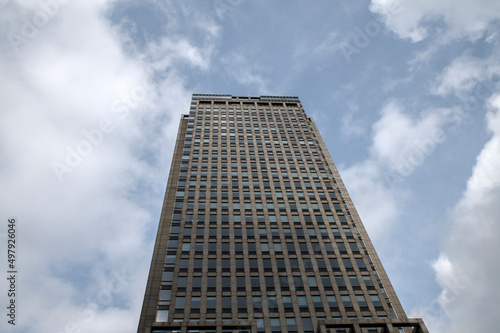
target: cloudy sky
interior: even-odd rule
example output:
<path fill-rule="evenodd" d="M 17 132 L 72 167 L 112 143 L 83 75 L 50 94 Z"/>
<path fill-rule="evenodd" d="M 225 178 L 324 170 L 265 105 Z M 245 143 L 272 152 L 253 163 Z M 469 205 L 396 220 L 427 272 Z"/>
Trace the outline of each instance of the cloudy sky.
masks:
<path fill-rule="evenodd" d="M 174 142 L 181 114 L 187 113 L 192 93 L 299 96 L 308 114 L 315 119 L 408 315 L 423 317 L 431 333 L 497 332 L 500 263 L 498 259 L 500 224 L 500 4 L 499 0 L 374 0 L 370 1 L 158 0 L 132 1 L 92 0 L 0 0 L 0 255 L 2 271 L 7 272 L 7 218 L 17 216 L 18 305 L 16 327 L 7 324 L 5 313 L 0 318 L 0 332 L 136 332 Z M 7 280 L 0 280 L 0 307 L 7 307 Z"/>

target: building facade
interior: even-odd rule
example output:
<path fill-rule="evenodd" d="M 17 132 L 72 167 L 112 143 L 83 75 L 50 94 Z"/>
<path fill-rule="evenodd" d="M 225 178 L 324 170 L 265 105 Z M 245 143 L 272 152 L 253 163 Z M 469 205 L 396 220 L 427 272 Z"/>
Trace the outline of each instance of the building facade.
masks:
<path fill-rule="evenodd" d="M 298 98 L 273 96 L 241 97 L 226 95 L 193 95 L 189 114 L 182 116 L 163 205 L 139 326 L 138 333 L 195 332 L 404 332 L 427 333 L 423 320 L 407 318 L 313 120 L 307 116 Z"/>

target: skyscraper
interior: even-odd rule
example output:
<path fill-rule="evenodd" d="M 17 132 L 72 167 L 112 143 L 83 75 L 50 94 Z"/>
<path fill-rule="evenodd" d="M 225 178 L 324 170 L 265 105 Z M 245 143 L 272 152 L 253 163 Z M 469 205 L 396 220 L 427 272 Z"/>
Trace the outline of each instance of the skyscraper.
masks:
<path fill-rule="evenodd" d="M 306 115 L 298 98 L 273 96 L 241 97 L 226 95 L 193 95 L 189 115 L 182 115 L 173 158 L 139 325 L 138 333 L 195 332 L 399 332 L 428 333 L 421 319 L 408 319 L 395 293 L 313 120 Z"/>

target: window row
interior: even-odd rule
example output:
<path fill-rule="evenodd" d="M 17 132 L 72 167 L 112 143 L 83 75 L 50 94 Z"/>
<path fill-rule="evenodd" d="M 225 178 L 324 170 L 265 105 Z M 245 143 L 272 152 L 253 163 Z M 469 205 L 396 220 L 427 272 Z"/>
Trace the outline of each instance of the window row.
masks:
<path fill-rule="evenodd" d="M 275 271 L 282 272 L 289 270 L 293 272 L 300 272 L 302 266 L 304 272 L 314 272 L 314 262 L 319 270 L 318 272 L 326 272 L 328 262 L 330 267 L 335 273 L 342 270 L 349 271 L 355 271 L 356 267 L 361 272 L 369 270 L 363 258 L 340 258 L 340 260 L 336 258 L 303 258 L 299 260 L 298 258 L 246 258 L 228 258 L 206 257 L 204 258 L 196 258 L 192 259 L 184 258 L 180 259 L 179 267 L 179 271 L 186 272 L 192 267 L 193 272 L 229 272 L 233 270 L 237 272 L 273 272 L 273 266 Z M 176 259 L 176 255 L 167 253 L 165 265 L 167 271 L 171 272 Z M 216 253 L 214 250 L 213 254 L 215 257 Z M 342 262 L 342 267 L 338 264 Z M 248 264 L 245 264 L 246 260 Z"/>
<path fill-rule="evenodd" d="M 230 292 L 234 290 L 240 292 L 250 291 L 257 292 L 262 290 L 271 291 L 278 289 L 282 291 L 289 291 L 292 285 L 296 291 L 304 290 L 306 282 L 310 290 L 318 290 L 318 283 L 321 283 L 325 291 L 333 291 L 335 286 L 339 291 L 346 290 L 350 287 L 355 291 L 363 289 L 362 284 L 368 290 L 375 290 L 375 286 L 370 275 L 361 275 L 361 283 L 357 275 L 350 275 L 345 277 L 340 275 L 334 276 L 333 280 L 328 276 L 321 275 L 319 280 L 314 276 L 265 276 L 261 277 L 257 276 L 205 276 L 207 277 L 199 276 L 178 276 L 176 288 L 177 292 L 189 290 L 193 292 L 200 292 L 205 289 L 208 292 L 216 292 L 218 288 L 221 292 Z M 169 280 L 172 272 L 165 272 L 163 278 Z M 170 291 L 164 291 L 170 296 Z M 164 284 L 165 287 L 170 284 Z"/>
<path fill-rule="evenodd" d="M 191 313 L 197 313 L 202 309 L 209 313 L 215 313 L 218 308 L 223 313 L 239 312 L 237 313 L 258 312 L 276 313 L 281 312 L 279 307 L 283 307 L 284 312 L 294 312 L 294 304 L 292 299 L 296 297 L 296 303 L 301 312 L 325 312 L 325 308 L 333 312 L 340 312 L 341 308 L 338 304 L 342 304 L 343 309 L 347 312 L 355 311 L 354 307 L 358 306 L 360 311 L 370 311 L 370 304 L 377 311 L 383 311 L 383 305 L 378 295 L 373 294 L 371 295 L 325 295 L 324 300 L 320 295 L 306 296 L 283 296 L 279 299 L 275 296 L 269 296 L 265 297 L 257 296 L 250 297 L 244 296 L 238 296 L 234 297 L 228 296 L 190 296 L 192 297 L 179 296 L 175 297 L 175 304 L 174 306 L 176 313 L 183 313 L 188 310 Z"/>

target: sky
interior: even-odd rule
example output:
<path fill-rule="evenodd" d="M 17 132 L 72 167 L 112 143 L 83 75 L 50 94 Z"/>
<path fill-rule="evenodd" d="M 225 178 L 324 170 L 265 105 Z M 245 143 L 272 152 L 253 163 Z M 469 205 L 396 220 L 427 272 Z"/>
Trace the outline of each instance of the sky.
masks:
<path fill-rule="evenodd" d="M 498 298 L 500 211 L 500 1 L 496 0 L 373 0 L 369 1 L 159 0 L 130 1 L 108 0 L 0 0 L 0 268 L 7 275 L 8 220 L 16 218 L 16 326 L 9 324 L 7 315 L 9 280 L 0 279 L 0 332 L 136 332 L 180 115 L 187 114 L 193 92 L 250 96 L 271 95 L 298 96 L 309 116 L 314 118 L 408 316 L 422 317 L 431 333 L 497 332 Z"/>

